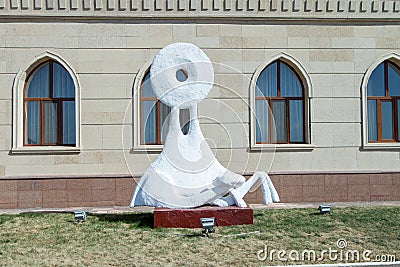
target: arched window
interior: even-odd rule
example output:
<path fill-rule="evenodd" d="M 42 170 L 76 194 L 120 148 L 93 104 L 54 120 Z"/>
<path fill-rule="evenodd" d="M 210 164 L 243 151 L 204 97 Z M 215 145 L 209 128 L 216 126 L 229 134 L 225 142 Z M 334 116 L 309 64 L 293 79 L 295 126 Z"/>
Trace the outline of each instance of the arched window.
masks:
<path fill-rule="evenodd" d="M 140 91 L 140 125 L 141 145 L 160 145 L 164 143 L 166 136 L 168 132 L 169 116 L 171 109 L 166 105 L 157 99 L 154 93 L 149 80 L 151 72 L 147 71 L 142 80 Z M 189 111 L 183 108 L 180 112 L 180 122 L 182 126 L 182 133 L 187 134 L 189 127 Z"/>
<path fill-rule="evenodd" d="M 387 60 L 377 66 L 370 75 L 367 85 L 367 105 L 368 127 L 368 143 L 391 142 L 399 142 L 400 112 L 400 67 Z"/>
<path fill-rule="evenodd" d="M 48 60 L 36 67 L 28 76 L 24 92 L 24 146 L 76 146 L 75 88 L 74 81 L 66 69 L 60 64 L 52 60 Z"/>
<path fill-rule="evenodd" d="M 305 112 L 304 87 L 301 80 L 292 67 L 280 60 L 276 60 L 263 69 L 257 79 L 255 90 L 255 116 L 256 114 L 255 140 L 256 144 L 283 144 L 294 143 L 301 144 L 306 142 L 305 131 Z"/>

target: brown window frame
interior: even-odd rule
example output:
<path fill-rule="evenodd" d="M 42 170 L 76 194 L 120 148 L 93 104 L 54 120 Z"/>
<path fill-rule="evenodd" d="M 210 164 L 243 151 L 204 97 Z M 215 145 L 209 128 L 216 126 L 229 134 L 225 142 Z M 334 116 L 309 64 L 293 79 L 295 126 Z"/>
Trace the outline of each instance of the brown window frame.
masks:
<path fill-rule="evenodd" d="M 281 60 L 276 60 L 267 65 L 263 70 L 267 69 L 270 66 L 275 63 L 277 63 L 277 97 L 261 96 L 256 96 L 254 101 L 260 100 L 264 100 L 268 102 L 268 138 L 269 142 L 256 142 L 256 144 L 306 144 L 306 121 L 305 114 L 306 116 L 305 107 L 305 93 L 303 81 L 295 69 Z M 302 97 L 282 97 L 280 94 L 281 85 L 280 80 L 280 64 L 283 64 L 289 68 L 293 72 L 300 83 L 302 91 Z M 290 139 L 290 119 L 289 104 L 290 100 L 302 100 L 302 108 L 303 123 L 302 142 L 292 142 Z M 274 128 L 272 124 L 273 120 L 272 105 L 273 102 L 278 102 L 283 100 L 285 103 L 286 121 L 285 119 L 286 135 L 286 142 L 278 141 L 273 142 L 273 130 Z"/>
<path fill-rule="evenodd" d="M 376 100 L 376 111 L 377 133 L 377 140 L 370 140 L 368 135 L 368 143 L 391 143 L 400 142 L 399 132 L 397 131 L 398 127 L 398 119 L 397 112 L 398 108 L 399 108 L 397 104 L 400 99 L 400 96 L 389 96 L 389 86 L 388 68 L 389 64 L 400 71 L 400 67 L 393 63 L 389 61 L 385 61 L 380 64 L 384 64 L 384 78 L 385 96 L 368 96 L 368 86 L 367 89 L 367 107 L 369 100 Z M 392 102 L 392 133 L 393 139 L 382 139 L 382 111 L 381 106 L 382 102 Z"/>
<path fill-rule="evenodd" d="M 30 72 L 25 81 L 23 93 L 23 145 L 26 146 L 76 146 L 76 142 L 73 144 L 63 144 L 63 126 L 62 122 L 63 112 L 62 106 L 63 102 L 71 101 L 75 102 L 75 98 L 57 98 L 53 97 L 53 64 L 58 62 L 52 60 L 48 60 L 43 62 L 37 66 Z M 58 130 L 57 143 L 43 143 L 44 127 L 44 122 L 43 103 L 45 102 L 54 102 L 58 103 Z M 26 92 L 28 84 L 31 78 L 36 72 L 37 70 L 46 65 L 49 64 L 49 97 L 44 98 L 36 97 L 26 97 Z M 26 143 L 26 120 L 27 116 L 26 103 L 29 102 L 39 102 L 40 116 L 40 140 L 39 144 L 30 144 Z"/>

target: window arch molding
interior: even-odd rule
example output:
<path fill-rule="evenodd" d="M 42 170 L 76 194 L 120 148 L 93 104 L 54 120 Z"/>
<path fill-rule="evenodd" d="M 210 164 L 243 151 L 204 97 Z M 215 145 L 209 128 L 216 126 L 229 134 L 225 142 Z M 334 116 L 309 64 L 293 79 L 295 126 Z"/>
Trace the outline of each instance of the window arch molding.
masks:
<path fill-rule="evenodd" d="M 311 80 L 307 72 L 300 62 L 288 54 L 282 52 L 269 58 L 261 64 L 259 66 L 255 71 L 251 79 L 250 86 L 250 126 L 250 148 L 253 150 L 268 150 L 272 149 L 281 150 L 312 150 L 313 146 L 311 142 L 310 125 L 310 100 L 312 96 L 312 87 Z M 296 75 L 300 80 L 303 86 L 304 92 L 304 136 L 305 140 L 304 144 L 260 144 L 256 143 L 256 125 L 255 98 L 256 83 L 262 72 L 266 68 L 271 64 L 278 61 L 283 62 L 295 71 Z"/>
<path fill-rule="evenodd" d="M 361 85 L 362 109 L 362 148 L 366 150 L 394 150 L 392 149 L 399 150 L 400 148 L 400 142 L 393 142 L 371 143 L 368 142 L 368 118 L 367 101 L 368 97 L 367 92 L 367 88 L 368 82 L 373 72 L 378 66 L 386 61 L 391 63 L 400 67 L 400 55 L 396 53 L 391 53 L 381 57 L 372 63 L 368 68 L 364 74 Z"/>
<path fill-rule="evenodd" d="M 13 104 L 12 147 L 11 151 L 13 154 L 26 153 L 50 154 L 55 153 L 78 153 L 81 149 L 81 134 L 80 93 L 80 83 L 75 71 L 73 69 L 67 62 L 67 61 L 58 55 L 48 51 L 46 51 L 34 57 L 24 68 L 20 69 L 14 79 L 13 88 Z M 72 79 L 74 84 L 75 90 L 75 146 L 24 146 L 24 97 L 25 85 L 31 73 L 41 65 L 50 60 L 56 62 L 62 66 L 68 73 Z"/>

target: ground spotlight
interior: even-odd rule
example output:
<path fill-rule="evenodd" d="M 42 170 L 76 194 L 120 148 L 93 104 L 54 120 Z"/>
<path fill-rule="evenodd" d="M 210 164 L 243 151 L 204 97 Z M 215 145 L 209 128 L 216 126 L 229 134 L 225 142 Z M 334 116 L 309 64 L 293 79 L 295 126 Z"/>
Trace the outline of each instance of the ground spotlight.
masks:
<path fill-rule="evenodd" d="M 322 214 L 330 214 L 331 212 L 331 206 L 329 205 L 320 205 L 318 209 L 321 215 Z"/>
<path fill-rule="evenodd" d="M 212 218 L 200 218 L 200 223 L 203 229 L 202 232 L 204 234 L 208 237 L 209 237 L 209 234 L 214 232 L 214 225 L 215 219 L 214 217 Z"/>
<path fill-rule="evenodd" d="M 86 220 L 86 211 L 82 210 L 78 211 L 74 211 L 74 218 L 76 223 L 83 222 Z"/>

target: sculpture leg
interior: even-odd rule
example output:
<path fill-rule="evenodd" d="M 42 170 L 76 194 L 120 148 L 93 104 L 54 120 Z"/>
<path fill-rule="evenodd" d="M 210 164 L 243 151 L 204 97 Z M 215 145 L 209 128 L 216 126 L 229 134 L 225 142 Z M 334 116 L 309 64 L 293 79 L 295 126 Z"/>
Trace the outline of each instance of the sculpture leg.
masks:
<path fill-rule="evenodd" d="M 232 196 L 233 199 L 236 205 L 240 207 L 247 207 L 247 205 L 243 199 L 244 195 L 241 194 L 241 192 L 235 189 L 231 189 L 229 195 Z"/>
<path fill-rule="evenodd" d="M 264 182 L 265 185 L 261 187 L 263 191 L 264 190 L 269 190 L 269 191 L 271 194 L 272 202 L 280 202 L 280 199 L 278 194 L 269 176 L 265 173 L 264 173 L 266 176 L 266 178 Z M 271 204 L 269 203 L 263 203 L 266 204 Z M 264 200 L 265 202 L 265 199 Z"/>
<path fill-rule="evenodd" d="M 270 178 L 267 173 L 263 172 L 256 172 L 248 181 L 239 188 L 237 190 L 244 196 L 247 192 L 255 190 L 260 184 L 261 188 L 263 197 L 263 204 L 270 204 L 274 202 L 279 202 L 280 200 L 277 192 Z"/>
<path fill-rule="evenodd" d="M 225 207 L 233 205 L 234 203 L 232 198 L 230 197 L 222 197 L 218 199 L 217 199 L 212 202 L 211 202 L 208 204 L 213 205 L 221 207 Z M 230 205 L 230 202 L 229 204 L 228 200 L 232 200 L 232 204 Z"/>
<path fill-rule="evenodd" d="M 262 186 L 261 187 L 263 198 L 263 204 L 270 204 L 274 202 L 279 202 L 280 200 L 276 190 L 273 184 L 268 175 L 264 172 L 256 172 L 253 176 L 244 183 L 237 188 L 231 189 L 229 195 L 224 197 L 220 198 L 210 204 L 221 206 L 229 206 L 236 205 L 241 207 L 245 207 L 247 206 L 243 199 L 244 195 L 251 191 L 256 190 L 258 186 Z"/>

